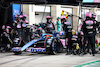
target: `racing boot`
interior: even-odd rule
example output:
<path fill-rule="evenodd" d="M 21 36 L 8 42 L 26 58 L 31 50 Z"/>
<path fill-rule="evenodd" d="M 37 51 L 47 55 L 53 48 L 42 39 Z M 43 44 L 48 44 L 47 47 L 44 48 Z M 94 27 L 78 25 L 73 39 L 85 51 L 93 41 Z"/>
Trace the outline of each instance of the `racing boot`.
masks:
<path fill-rule="evenodd" d="M 84 56 L 85 54 L 83 51 L 80 55 L 80 56 Z"/>
<path fill-rule="evenodd" d="M 71 49 L 70 51 L 67 51 L 66 55 L 71 55 L 72 53 Z"/>
<path fill-rule="evenodd" d="M 96 51 L 92 52 L 92 56 L 95 56 L 96 52 L 94 52 Z"/>
<path fill-rule="evenodd" d="M 92 55 L 95 56 L 95 54 Z"/>

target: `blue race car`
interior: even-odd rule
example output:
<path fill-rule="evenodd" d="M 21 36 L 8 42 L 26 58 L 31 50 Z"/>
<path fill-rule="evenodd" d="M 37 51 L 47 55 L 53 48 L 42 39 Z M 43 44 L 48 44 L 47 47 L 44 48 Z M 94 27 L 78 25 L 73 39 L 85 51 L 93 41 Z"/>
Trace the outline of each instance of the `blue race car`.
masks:
<path fill-rule="evenodd" d="M 16 54 L 21 54 L 21 52 L 25 51 L 38 53 L 43 52 L 41 53 L 54 54 L 54 55 L 57 54 L 59 52 L 63 52 L 64 47 L 66 50 L 66 43 L 65 39 L 59 39 L 61 38 L 56 35 L 58 34 L 59 36 L 59 33 L 58 33 L 54 31 L 53 32 L 52 30 L 53 34 L 45 33 L 41 33 L 40 37 L 34 39 L 29 42 L 22 47 L 20 48 L 16 47 L 12 48 L 12 51 Z M 39 30 L 41 29 L 36 29 Z"/>

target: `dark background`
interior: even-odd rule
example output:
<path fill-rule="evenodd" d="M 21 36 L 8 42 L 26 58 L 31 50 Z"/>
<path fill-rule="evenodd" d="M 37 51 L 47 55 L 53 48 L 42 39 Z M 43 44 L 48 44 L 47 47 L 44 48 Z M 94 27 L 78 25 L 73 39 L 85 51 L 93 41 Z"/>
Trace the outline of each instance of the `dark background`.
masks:
<path fill-rule="evenodd" d="M 2 25 L 2 24 L 10 24 L 11 25 L 13 21 L 12 21 L 12 15 L 11 15 L 12 14 L 12 8 L 11 9 L 12 5 L 10 4 L 12 2 L 12 3 L 25 3 L 25 4 L 34 4 L 34 3 L 37 4 L 38 3 L 38 4 L 45 4 L 45 2 L 47 2 L 47 4 L 64 4 L 65 5 L 66 4 L 66 5 L 79 5 L 78 1 L 80 1 L 80 0 L 2 0 L 0 1 L 0 20 L 1 22 L 0 23 Z M 81 1 L 82 1 L 82 0 Z M 3 2 L 3 3 L 2 3 Z"/>

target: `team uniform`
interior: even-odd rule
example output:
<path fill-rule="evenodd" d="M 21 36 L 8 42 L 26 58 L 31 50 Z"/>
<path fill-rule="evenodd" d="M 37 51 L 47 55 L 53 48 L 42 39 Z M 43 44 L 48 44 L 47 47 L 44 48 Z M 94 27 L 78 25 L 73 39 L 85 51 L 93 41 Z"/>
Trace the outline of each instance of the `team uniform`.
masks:
<path fill-rule="evenodd" d="M 83 53 L 85 53 L 85 45 L 88 40 L 88 43 L 90 43 L 92 49 L 92 53 L 94 57 L 95 51 L 95 31 L 96 33 L 95 23 L 91 18 L 91 13 L 87 13 L 86 15 L 86 19 L 87 20 L 83 21 L 82 30 L 84 34 L 83 47 Z"/>

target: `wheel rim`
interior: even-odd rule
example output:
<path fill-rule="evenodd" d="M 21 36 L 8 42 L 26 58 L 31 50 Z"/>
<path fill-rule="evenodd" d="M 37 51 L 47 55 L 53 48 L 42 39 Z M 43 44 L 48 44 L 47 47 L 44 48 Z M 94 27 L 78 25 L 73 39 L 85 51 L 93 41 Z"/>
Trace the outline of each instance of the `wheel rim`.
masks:
<path fill-rule="evenodd" d="M 55 52 L 58 50 L 56 49 L 57 47 L 57 43 L 54 41 L 53 41 L 52 46 L 52 50 Z"/>

